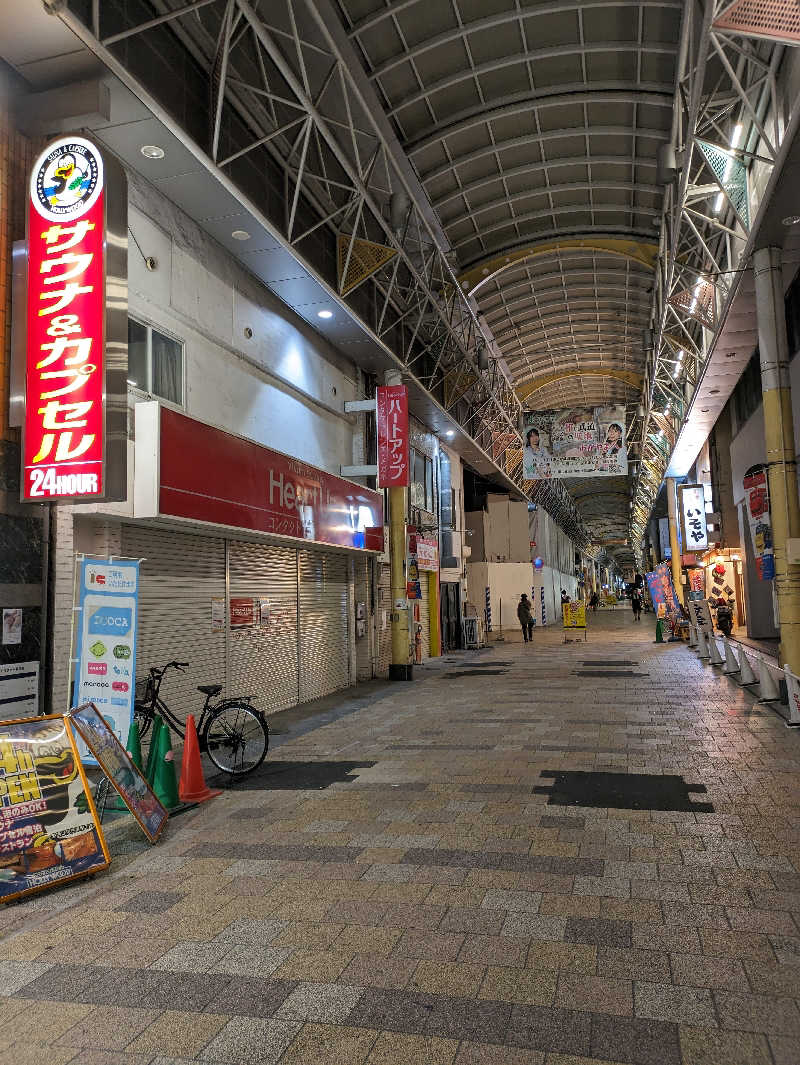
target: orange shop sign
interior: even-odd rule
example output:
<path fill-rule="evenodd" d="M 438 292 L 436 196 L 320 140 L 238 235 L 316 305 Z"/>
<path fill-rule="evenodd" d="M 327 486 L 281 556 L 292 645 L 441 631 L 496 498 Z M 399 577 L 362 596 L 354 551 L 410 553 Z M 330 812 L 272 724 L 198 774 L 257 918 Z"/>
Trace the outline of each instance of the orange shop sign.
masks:
<path fill-rule="evenodd" d="M 22 500 L 109 498 L 105 482 L 107 381 L 106 376 L 106 202 L 105 168 L 101 152 L 89 141 L 79 136 L 65 136 L 50 144 L 37 159 L 30 178 L 27 225 L 28 268 L 27 277 L 25 402 L 22 483 Z"/>

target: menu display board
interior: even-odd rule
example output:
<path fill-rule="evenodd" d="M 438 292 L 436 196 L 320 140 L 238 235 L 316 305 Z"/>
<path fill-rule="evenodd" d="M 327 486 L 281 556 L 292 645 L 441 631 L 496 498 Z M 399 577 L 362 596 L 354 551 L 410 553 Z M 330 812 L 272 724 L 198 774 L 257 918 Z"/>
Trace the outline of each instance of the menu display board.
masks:
<path fill-rule="evenodd" d="M 60 715 L 0 722 L 0 901 L 7 901 L 107 868 L 110 859 L 87 780 L 79 758 L 74 737 L 65 718 Z"/>
<path fill-rule="evenodd" d="M 88 703 L 69 711 L 69 720 L 91 752 L 102 770 L 138 822 L 151 843 L 156 842 L 168 818 L 168 812 L 157 798 L 145 779 L 94 704 Z"/>

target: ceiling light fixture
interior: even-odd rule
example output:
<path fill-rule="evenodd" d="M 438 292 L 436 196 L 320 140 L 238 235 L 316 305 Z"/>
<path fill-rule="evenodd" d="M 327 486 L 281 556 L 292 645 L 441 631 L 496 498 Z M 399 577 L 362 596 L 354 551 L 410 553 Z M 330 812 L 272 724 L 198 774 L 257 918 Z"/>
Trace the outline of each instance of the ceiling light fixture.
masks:
<path fill-rule="evenodd" d="M 144 157 L 153 160 L 159 160 L 164 158 L 165 154 L 164 150 L 160 147 L 156 145 L 148 144 L 141 146 L 140 151 Z"/>
<path fill-rule="evenodd" d="M 789 215 L 782 219 L 782 224 L 785 226 L 792 226 L 800 224 L 800 215 Z"/>
<path fill-rule="evenodd" d="M 453 438 L 455 434 L 453 430 L 447 430 L 445 435 L 449 438 Z"/>
<path fill-rule="evenodd" d="M 333 314 L 332 310 L 324 309 L 317 312 L 317 316 L 323 319 L 328 319 L 332 318 Z"/>
<path fill-rule="evenodd" d="M 246 231 L 239 229 L 235 229 L 231 234 L 232 238 L 238 241 L 244 241 L 250 239 L 250 234 Z"/>

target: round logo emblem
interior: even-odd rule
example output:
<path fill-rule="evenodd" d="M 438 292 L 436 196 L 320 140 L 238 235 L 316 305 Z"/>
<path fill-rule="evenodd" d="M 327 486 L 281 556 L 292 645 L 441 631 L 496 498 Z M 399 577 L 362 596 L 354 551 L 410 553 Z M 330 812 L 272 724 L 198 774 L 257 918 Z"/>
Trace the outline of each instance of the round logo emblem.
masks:
<path fill-rule="evenodd" d="M 87 212 L 96 201 L 103 187 L 103 170 L 102 159 L 97 148 L 87 140 L 79 137 L 69 137 L 50 144 L 35 163 L 31 177 L 30 194 L 33 205 L 41 216 L 51 221 L 75 220 Z"/>

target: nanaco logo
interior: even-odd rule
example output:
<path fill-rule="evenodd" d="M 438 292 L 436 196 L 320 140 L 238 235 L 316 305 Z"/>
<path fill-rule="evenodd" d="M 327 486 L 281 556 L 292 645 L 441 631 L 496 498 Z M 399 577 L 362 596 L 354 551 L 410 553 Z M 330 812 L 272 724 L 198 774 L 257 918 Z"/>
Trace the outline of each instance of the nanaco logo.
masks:
<path fill-rule="evenodd" d="M 98 150 L 90 142 L 79 137 L 71 137 L 50 146 L 37 162 L 31 177 L 30 195 L 37 212 L 44 218 L 55 221 L 63 219 L 77 219 L 87 212 L 96 201 L 103 188 L 103 166 Z"/>

